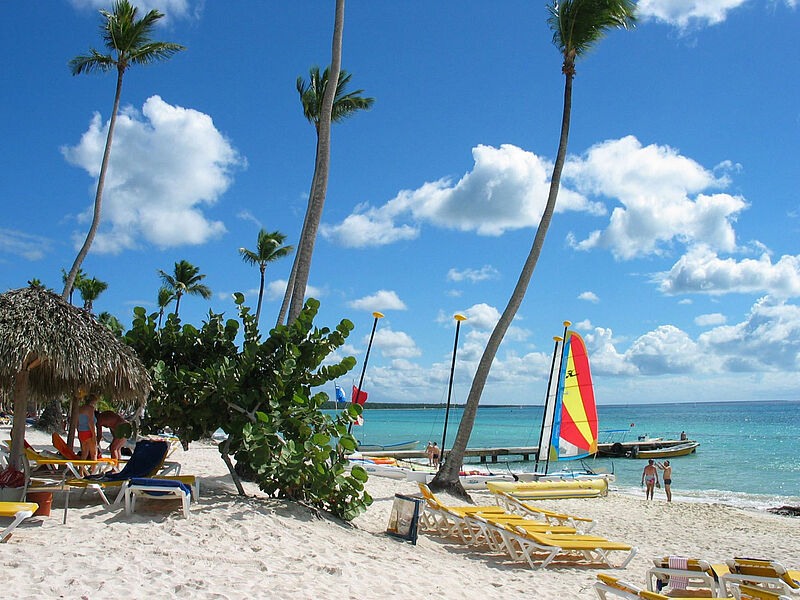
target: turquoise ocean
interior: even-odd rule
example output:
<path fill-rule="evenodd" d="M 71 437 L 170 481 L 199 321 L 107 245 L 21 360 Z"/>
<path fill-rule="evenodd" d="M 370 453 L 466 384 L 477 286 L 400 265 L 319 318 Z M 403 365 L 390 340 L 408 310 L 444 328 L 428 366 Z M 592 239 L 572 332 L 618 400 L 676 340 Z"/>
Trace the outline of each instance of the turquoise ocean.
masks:
<path fill-rule="evenodd" d="M 761 509 L 786 504 L 800 506 L 800 402 L 732 402 L 714 403 L 639 404 L 598 406 L 600 441 L 634 441 L 641 435 L 677 439 L 682 431 L 701 444 L 695 454 L 671 459 L 673 470 L 673 495 L 675 500 L 715 502 L 747 508 Z M 359 441 L 366 444 L 387 444 L 418 440 L 422 449 L 429 440 L 441 444 L 445 413 L 444 409 L 364 409 L 364 426 L 355 427 L 353 432 Z M 480 407 L 468 448 L 538 446 L 542 414 L 542 406 Z M 645 460 L 622 458 L 584 459 L 590 467 L 614 472 L 617 477 L 615 488 L 630 493 L 644 495 L 640 483 Z M 534 463 L 499 457 L 499 463 L 485 463 L 492 472 L 534 471 Z M 462 413 L 462 409 L 451 409 L 448 424 L 446 447 L 450 447 L 456 434 Z M 550 465 L 550 470 L 581 466 L 577 460 Z M 624 430 L 613 433 L 601 433 L 609 430 Z"/>

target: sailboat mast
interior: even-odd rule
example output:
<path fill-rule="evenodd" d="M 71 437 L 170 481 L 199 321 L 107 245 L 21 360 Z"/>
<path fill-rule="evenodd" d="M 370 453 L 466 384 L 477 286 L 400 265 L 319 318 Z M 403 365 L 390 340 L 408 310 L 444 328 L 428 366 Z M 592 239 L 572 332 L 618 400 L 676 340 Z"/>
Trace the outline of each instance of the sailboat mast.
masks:
<path fill-rule="evenodd" d="M 562 347 L 561 358 L 559 365 L 557 378 L 558 384 L 560 384 L 561 374 L 563 363 L 564 352 L 567 342 L 568 327 L 572 324 L 568 321 L 563 321 L 564 328 L 563 343 Z M 548 472 L 549 466 L 550 449 L 552 448 L 552 443 L 549 446 L 545 464 L 545 476 Z M 550 430 L 551 438 L 551 442 L 552 442 L 553 428 L 556 417 L 556 409 L 553 412 Z M 556 398 L 558 394 L 558 389 L 557 391 Z"/>
<path fill-rule="evenodd" d="M 534 471 L 538 473 L 539 464 L 541 453 L 547 416 L 547 411 L 549 400 L 553 374 L 554 371 L 559 342 L 561 338 L 557 336 L 553 336 L 554 348 L 546 393 L 545 402 L 543 406 L 543 412 L 541 424 L 539 440 Z"/>

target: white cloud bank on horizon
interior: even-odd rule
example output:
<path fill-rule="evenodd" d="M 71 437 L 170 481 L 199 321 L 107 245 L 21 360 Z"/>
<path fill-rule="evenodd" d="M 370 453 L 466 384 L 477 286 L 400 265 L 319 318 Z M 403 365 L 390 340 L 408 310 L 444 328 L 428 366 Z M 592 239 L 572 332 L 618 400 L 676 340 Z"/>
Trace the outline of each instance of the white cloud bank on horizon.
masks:
<path fill-rule="evenodd" d="M 729 12 L 745 4 L 746 0 L 640 0 L 637 5 L 638 9 L 637 16 L 643 20 L 651 19 L 682 29 L 686 29 L 693 26 L 715 25 L 724 21 L 727 17 Z M 785 4 L 793 9 L 797 4 L 796 0 L 785 0 Z"/>
<path fill-rule="evenodd" d="M 480 235 L 498 236 L 506 231 L 538 226 L 548 193 L 551 168 L 550 162 L 510 144 L 505 144 L 498 148 L 481 144 L 473 149 L 474 168 L 454 184 L 448 177 L 424 184 L 416 190 L 402 190 L 391 200 L 377 208 L 363 203 L 356 206 L 352 214 L 336 225 L 323 224 L 320 229 L 322 236 L 344 246 L 353 247 L 378 246 L 418 237 L 422 223 L 428 223 L 438 227 L 476 232 Z M 602 204 L 591 202 L 581 195 L 562 187 L 555 212 L 583 211 L 598 215 L 605 213 Z M 398 223 L 405 219 L 412 223 Z"/>
<path fill-rule="evenodd" d="M 202 208 L 213 206 L 231 185 L 233 170 L 245 165 L 245 161 L 215 127 L 210 116 L 198 111 L 168 104 L 156 95 L 145 100 L 141 113 L 129 106 L 121 110 L 116 123 L 111 155 L 103 193 L 103 210 L 99 230 L 91 251 L 106 253 L 115 253 L 140 247 L 143 240 L 161 248 L 201 244 L 222 235 L 226 230 L 222 222 L 208 219 Z M 82 136 L 78 145 L 62 147 L 62 152 L 69 163 L 84 169 L 94 178 L 98 177 L 108 124 L 102 122 L 100 114 L 95 112 L 88 129 Z M 79 223 L 89 224 L 92 209 L 91 205 L 79 217 Z M 84 229 L 73 236 L 77 248 L 83 243 L 86 233 Z M 92 184 L 90 193 L 93 201 L 96 184 Z"/>

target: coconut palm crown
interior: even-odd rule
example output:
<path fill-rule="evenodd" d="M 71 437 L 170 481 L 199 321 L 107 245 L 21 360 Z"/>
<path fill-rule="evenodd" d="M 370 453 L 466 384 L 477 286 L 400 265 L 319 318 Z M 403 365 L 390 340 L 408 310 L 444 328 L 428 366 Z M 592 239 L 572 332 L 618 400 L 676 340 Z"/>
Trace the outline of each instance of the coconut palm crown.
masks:
<path fill-rule="evenodd" d="M 256 312 L 256 324 L 257 326 L 262 305 L 265 278 L 265 270 L 268 263 L 273 262 L 288 255 L 294 250 L 294 246 L 282 246 L 287 237 L 279 231 L 268 232 L 262 228 L 259 232 L 255 251 L 249 250 L 245 248 L 239 248 L 239 252 L 244 262 L 251 265 L 258 265 L 260 270 L 260 285 L 257 309 Z"/>
<path fill-rule="evenodd" d="M 115 96 L 97 185 L 92 222 L 86 238 L 66 278 L 62 298 L 66 298 L 71 292 L 78 272 L 94 240 L 100 221 L 104 183 L 108 167 L 113 136 L 120 100 L 123 76 L 128 67 L 136 64 L 145 65 L 168 59 L 176 53 L 186 48 L 176 43 L 153 41 L 152 34 L 157 23 L 164 15 L 156 10 L 151 10 L 138 20 L 138 9 L 130 4 L 129 0 L 116 0 L 112 6 L 112 11 L 99 10 L 105 20 L 101 26 L 101 35 L 109 54 L 104 54 L 94 48 L 90 48 L 89 54 L 76 56 L 68 62 L 72 75 L 78 75 L 83 73 L 106 72 L 117 69 L 117 79 Z"/>
<path fill-rule="evenodd" d="M 322 101 L 329 78 L 329 67 L 320 74 L 319 66 L 310 67 L 308 83 L 301 77 L 297 78 L 296 86 L 299 93 L 304 115 L 308 121 L 314 125 L 318 133 Z M 345 94 L 345 90 L 349 83 L 352 75 L 343 69 L 339 75 L 331 116 L 331 122 L 339 122 L 347 118 L 360 110 L 369 110 L 376 99 L 359 96 L 365 91 L 360 89 Z"/>
<path fill-rule="evenodd" d="M 204 274 L 199 274 L 199 268 L 184 260 L 174 263 L 174 273 L 171 275 L 159 269 L 159 274 L 166 287 L 174 292 L 176 303 L 175 315 L 178 316 L 181 297 L 185 294 L 195 295 L 199 295 L 205 299 L 209 299 L 212 293 L 209 287 L 199 282 L 207 276 Z"/>

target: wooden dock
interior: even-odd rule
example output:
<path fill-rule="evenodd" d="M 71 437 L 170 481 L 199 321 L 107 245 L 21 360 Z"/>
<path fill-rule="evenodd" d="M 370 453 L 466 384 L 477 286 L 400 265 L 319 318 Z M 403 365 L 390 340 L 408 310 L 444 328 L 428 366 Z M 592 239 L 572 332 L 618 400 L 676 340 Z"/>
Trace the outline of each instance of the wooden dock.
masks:
<path fill-rule="evenodd" d="M 479 458 L 481 463 L 497 463 L 500 456 L 516 457 L 516 461 L 528 461 L 535 458 L 538 451 L 538 446 L 520 447 L 469 448 L 465 452 L 465 458 Z M 647 440 L 643 441 L 636 441 L 618 442 L 625 453 L 637 446 L 639 450 L 649 450 L 661 448 L 667 448 L 677 445 L 686 443 L 692 440 L 662 440 L 654 441 Z M 365 453 L 370 456 L 381 457 L 389 457 L 400 459 L 428 458 L 423 448 L 422 450 L 384 451 L 372 451 Z M 600 452 L 610 453 L 615 444 L 607 443 L 598 445 Z"/>

